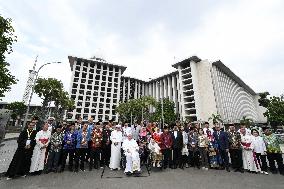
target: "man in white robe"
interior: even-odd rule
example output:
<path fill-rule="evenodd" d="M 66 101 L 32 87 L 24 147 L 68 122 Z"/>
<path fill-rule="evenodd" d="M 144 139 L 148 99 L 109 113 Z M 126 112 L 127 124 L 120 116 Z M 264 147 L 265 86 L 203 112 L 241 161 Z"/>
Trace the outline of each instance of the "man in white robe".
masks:
<path fill-rule="evenodd" d="M 141 171 L 140 166 L 140 159 L 138 151 L 139 149 L 137 142 L 132 138 L 132 134 L 130 133 L 129 133 L 126 140 L 124 140 L 122 147 L 123 150 L 126 157 L 126 167 L 124 172 L 128 175 L 132 173 L 139 172 Z"/>
<path fill-rule="evenodd" d="M 42 130 L 37 133 L 35 138 L 36 140 L 36 144 L 34 148 L 33 155 L 31 161 L 30 173 L 41 171 L 44 169 L 44 163 L 45 159 L 46 149 L 50 141 L 51 133 L 48 129 L 49 126 L 48 123 L 45 123 Z"/>
<path fill-rule="evenodd" d="M 121 151 L 121 143 L 123 139 L 122 133 L 121 131 L 121 127 L 120 125 L 116 125 L 116 130 L 112 131 L 110 138 L 111 142 L 112 140 L 111 149 L 111 153 L 110 162 L 109 166 L 111 170 L 116 169 L 120 170 Z"/>

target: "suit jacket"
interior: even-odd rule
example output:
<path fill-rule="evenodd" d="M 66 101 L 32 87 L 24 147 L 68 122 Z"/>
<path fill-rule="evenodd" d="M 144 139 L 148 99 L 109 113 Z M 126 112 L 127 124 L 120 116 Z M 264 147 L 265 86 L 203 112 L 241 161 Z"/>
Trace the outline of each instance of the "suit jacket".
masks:
<path fill-rule="evenodd" d="M 224 150 L 229 149 L 229 141 L 228 134 L 223 131 L 220 131 L 220 133 L 218 137 L 218 132 L 216 131 L 214 131 L 213 135 L 215 140 L 218 145 L 220 150 Z"/>
<path fill-rule="evenodd" d="M 174 131 L 172 131 L 171 134 L 172 139 L 173 143 L 173 148 L 180 149 L 184 148 L 183 147 L 183 136 L 181 132 L 179 131 L 177 131 L 177 137 L 174 136 Z"/>

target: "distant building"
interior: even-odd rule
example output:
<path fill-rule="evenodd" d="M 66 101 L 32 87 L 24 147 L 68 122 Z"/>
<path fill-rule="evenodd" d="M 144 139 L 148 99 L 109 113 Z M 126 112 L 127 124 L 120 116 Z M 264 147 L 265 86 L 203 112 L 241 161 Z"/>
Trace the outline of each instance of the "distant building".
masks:
<path fill-rule="evenodd" d="M 106 121 L 110 119 L 118 120 L 118 116 L 114 110 L 120 102 L 124 102 L 130 99 L 137 98 L 144 96 L 152 96 L 158 100 L 162 98 L 168 98 L 175 103 L 175 110 L 180 116 L 182 120 L 190 119 L 194 121 L 207 121 L 209 117 L 213 114 L 219 113 L 223 119 L 228 122 L 239 122 L 243 116 L 252 119 L 256 122 L 267 122 L 262 113 L 266 110 L 259 106 L 257 101 L 259 96 L 226 66 L 221 61 L 213 62 L 206 60 L 202 60 L 195 56 L 186 59 L 173 65 L 177 70 L 173 72 L 149 81 L 145 81 L 129 77 L 121 76 L 127 67 L 108 63 L 104 60 L 96 58 L 92 59 L 87 59 L 69 56 L 69 61 L 72 73 L 71 87 L 70 90 L 71 98 L 75 100 L 76 108 L 69 118 L 74 119 L 79 116 L 86 120 L 90 117 L 93 117 L 95 121 L 101 120 Z"/>

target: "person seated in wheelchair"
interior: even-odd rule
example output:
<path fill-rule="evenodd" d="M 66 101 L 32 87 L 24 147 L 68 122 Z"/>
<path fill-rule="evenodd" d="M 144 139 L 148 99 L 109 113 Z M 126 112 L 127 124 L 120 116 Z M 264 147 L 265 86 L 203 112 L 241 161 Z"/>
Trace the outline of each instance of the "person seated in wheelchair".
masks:
<path fill-rule="evenodd" d="M 127 134 L 127 139 L 123 141 L 122 147 L 124 154 L 126 158 L 126 162 L 125 171 L 124 171 L 126 175 L 130 175 L 133 173 L 139 173 L 141 172 L 140 163 L 140 157 L 138 151 L 139 151 L 139 147 L 136 141 L 132 138 L 132 134 L 130 133 Z"/>
<path fill-rule="evenodd" d="M 161 149 L 158 144 L 154 139 L 151 139 L 149 145 L 148 143 L 148 148 L 150 151 L 151 156 L 152 160 L 152 166 L 155 167 L 161 167 L 162 158 L 163 158 L 162 154 Z"/>

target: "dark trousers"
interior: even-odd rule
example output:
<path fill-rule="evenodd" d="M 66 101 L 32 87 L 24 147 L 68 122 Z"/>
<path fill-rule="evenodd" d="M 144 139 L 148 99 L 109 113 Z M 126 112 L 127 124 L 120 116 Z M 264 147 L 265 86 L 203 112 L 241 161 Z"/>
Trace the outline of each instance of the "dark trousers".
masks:
<path fill-rule="evenodd" d="M 269 166 L 272 173 L 277 173 L 277 170 L 275 164 L 275 160 L 277 163 L 279 172 L 281 173 L 279 174 L 284 174 L 283 161 L 282 154 L 280 153 L 267 153 L 267 158 L 269 162 Z"/>
<path fill-rule="evenodd" d="M 208 168 L 209 166 L 208 157 L 207 148 L 203 147 L 200 147 L 199 150 L 200 152 L 201 166 L 204 167 Z"/>
<path fill-rule="evenodd" d="M 88 148 L 77 148 L 75 154 L 75 170 L 77 171 L 79 167 L 79 160 L 80 162 L 80 169 L 83 170 L 84 170 L 84 165 L 86 156 L 88 152 Z"/>
<path fill-rule="evenodd" d="M 173 163 L 174 167 L 178 167 L 177 166 L 181 167 L 181 149 L 179 148 L 174 148 L 173 151 Z"/>
<path fill-rule="evenodd" d="M 258 165 L 260 166 L 261 170 L 267 172 L 268 166 L 267 168 L 266 155 L 261 155 L 261 153 L 256 153 L 256 157 Z"/>
<path fill-rule="evenodd" d="M 70 171 L 74 170 L 73 169 L 73 164 L 75 153 L 75 149 L 64 149 L 63 152 L 62 157 L 62 161 L 61 170 L 64 170 L 65 168 L 67 156 L 69 156 L 69 161 L 68 165 L 70 166 L 68 166 Z"/>
<path fill-rule="evenodd" d="M 94 148 L 96 149 L 91 149 L 90 154 L 90 160 L 89 169 L 92 170 L 93 166 L 96 170 L 97 169 L 99 168 L 100 160 L 101 149 L 99 148 Z"/>
<path fill-rule="evenodd" d="M 191 150 L 189 152 L 189 157 L 188 155 L 189 161 L 189 163 L 191 167 L 195 167 L 195 166 L 199 168 L 200 166 L 200 154 L 198 150 L 196 149 Z"/>
<path fill-rule="evenodd" d="M 222 166 L 226 168 L 229 168 L 229 161 L 228 152 L 225 151 L 227 150 L 224 150 L 220 149 L 219 152 L 221 157 L 223 161 L 223 165 Z"/>
<path fill-rule="evenodd" d="M 101 165 L 109 165 L 110 161 L 111 151 L 111 145 L 106 145 L 102 150 L 102 156 Z"/>
<path fill-rule="evenodd" d="M 240 149 L 230 149 L 229 152 L 230 152 L 230 156 L 231 160 L 232 168 L 239 170 L 241 170 L 243 167 L 242 152 L 242 150 Z"/>
<path fill-rule="evenodd" d="M 48 171 L 57 171 L 58 167 L 59 160 L 61 155 L 61 151 L 57 152 L 53 151 L 50 151 L 48 155 L 48 160 L 47 165 Z"/>
<path fill-rule="evenodd" d="M 172 158 L 171 160 L 172 154 L 172 150 L 167 148 L 168 149 L 163 149 L 162 151 L 164 158 L 164 165 L 165 169 L 168 165 L 171 166 L 172 166 Z"/>

